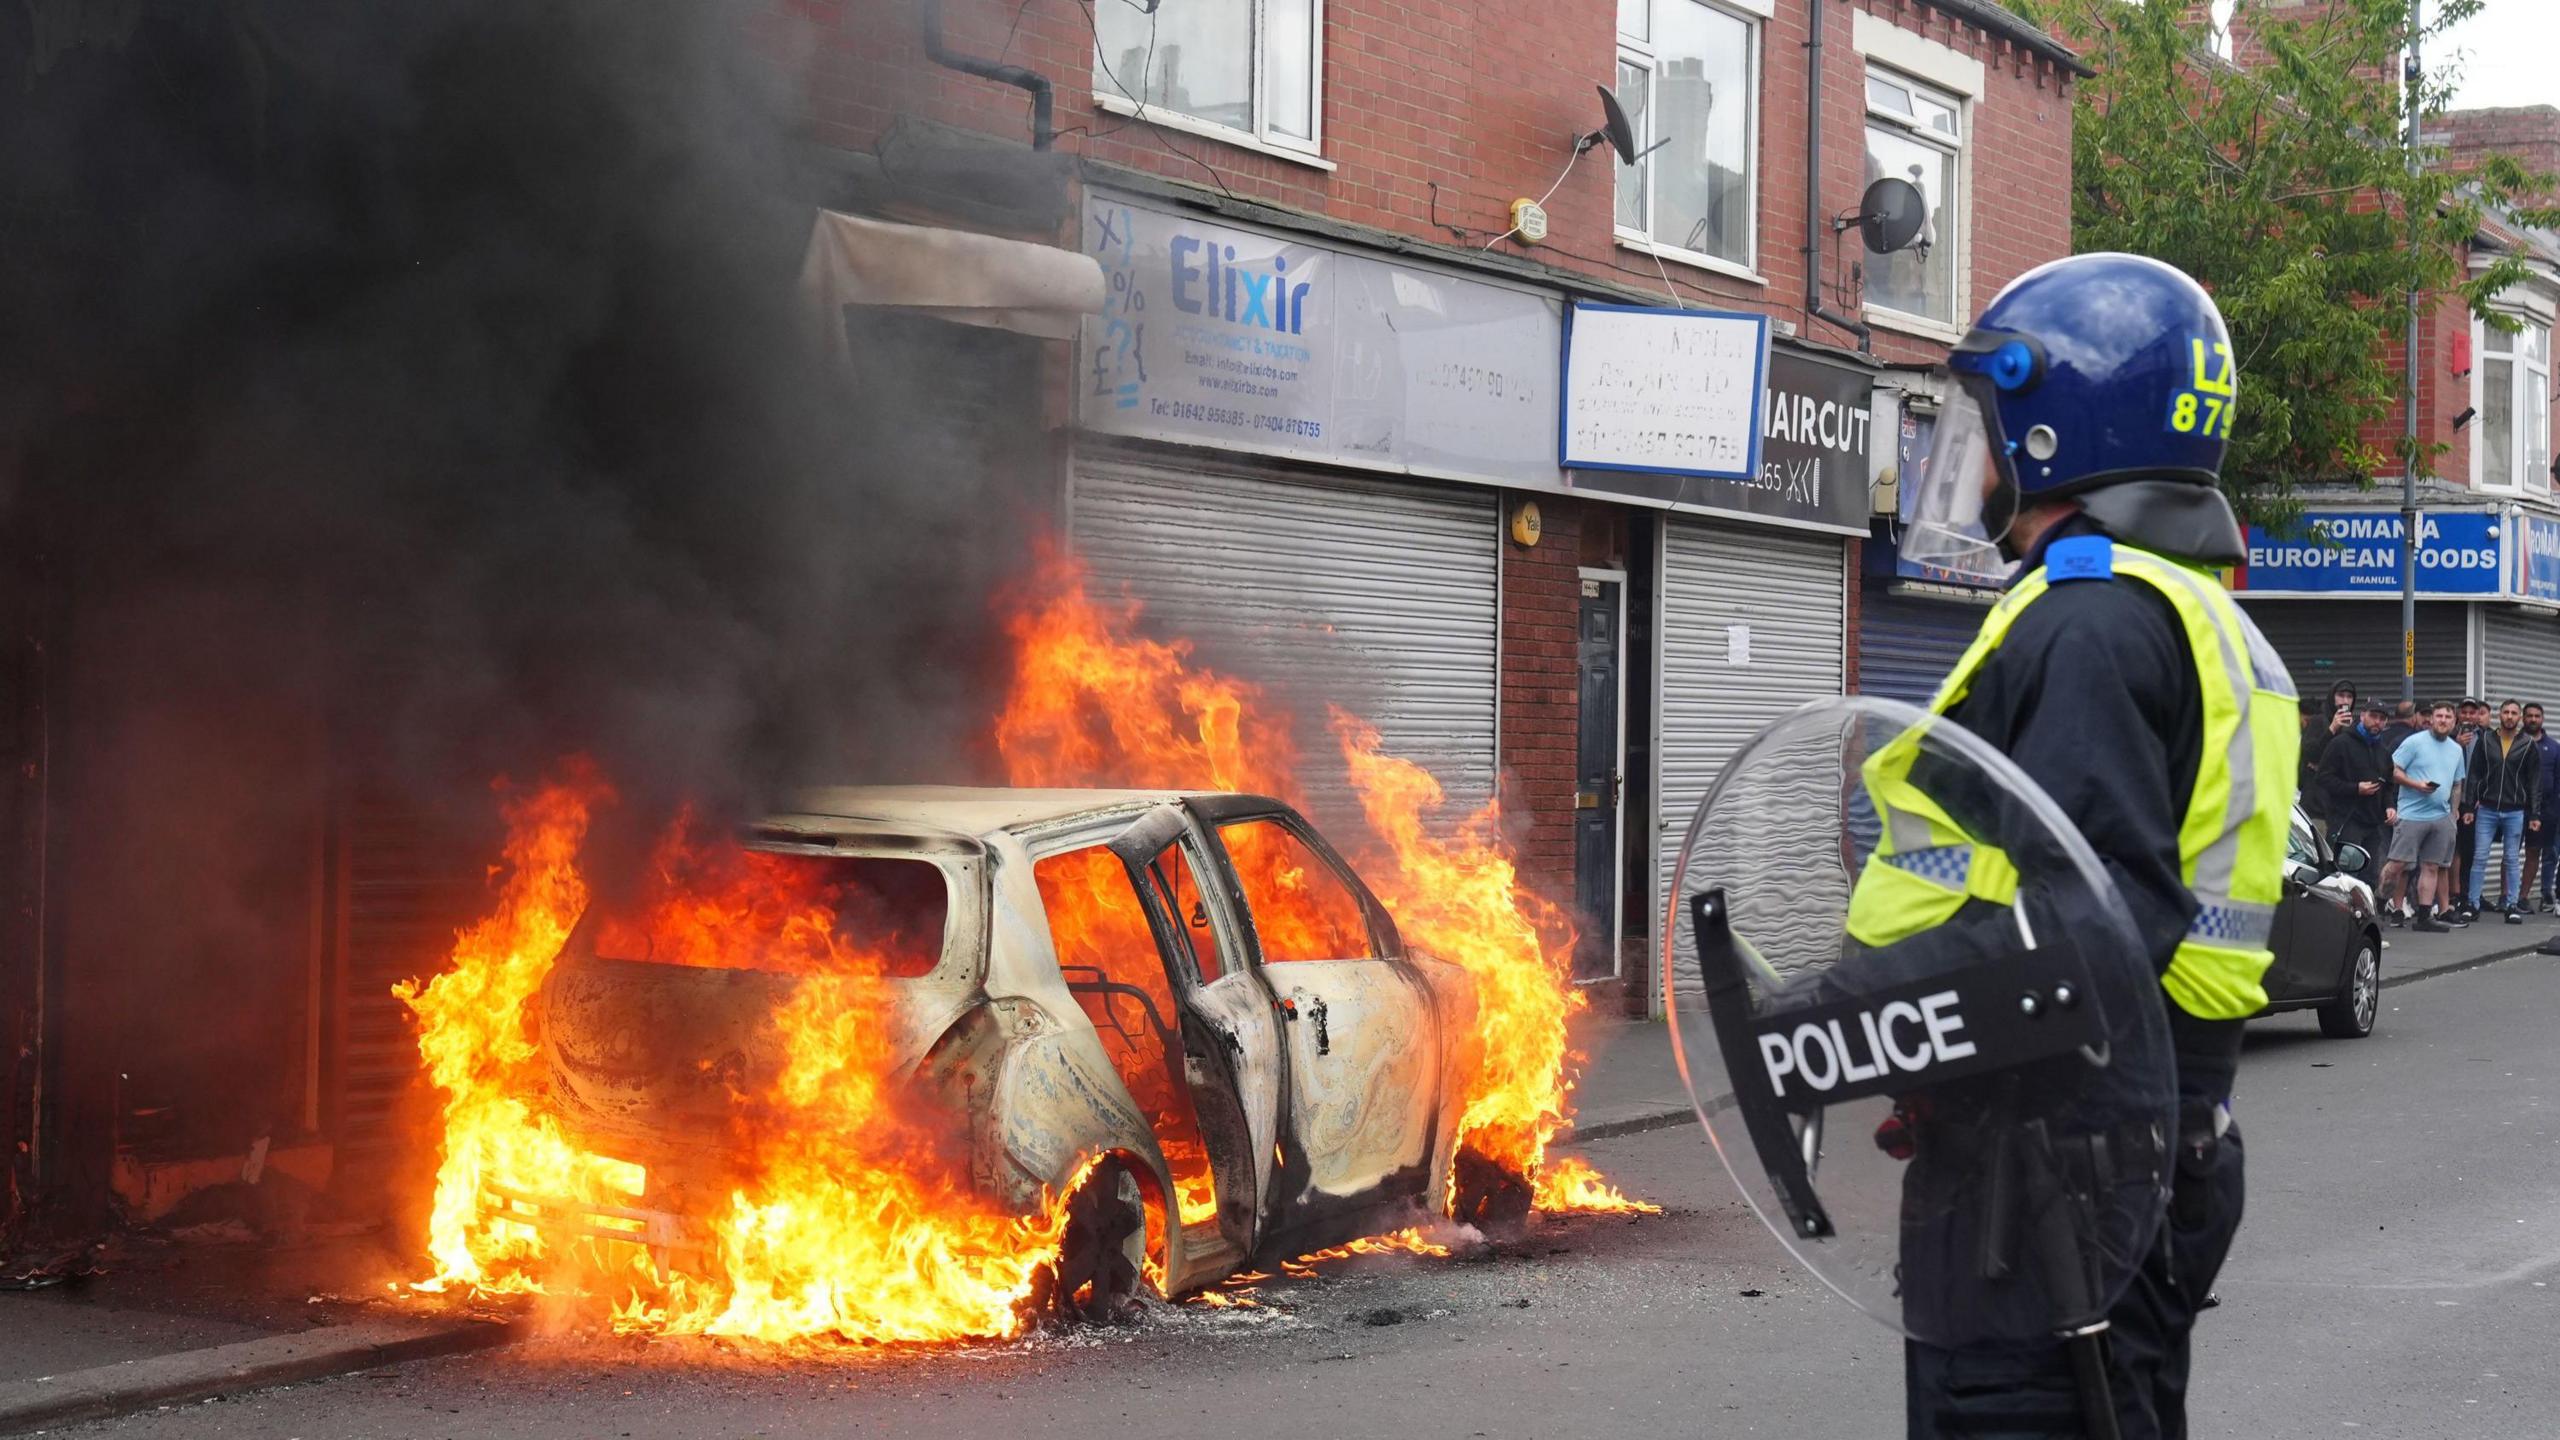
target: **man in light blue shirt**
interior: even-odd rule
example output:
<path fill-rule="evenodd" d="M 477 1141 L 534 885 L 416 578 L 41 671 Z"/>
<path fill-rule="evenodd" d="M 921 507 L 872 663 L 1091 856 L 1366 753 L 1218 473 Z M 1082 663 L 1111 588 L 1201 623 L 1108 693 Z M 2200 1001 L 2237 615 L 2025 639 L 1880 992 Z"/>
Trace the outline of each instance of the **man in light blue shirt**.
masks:
<path fill-rule="evenodd" d="M 2430 711 L 2428 728 L 2405 739 L 2393 754 L 2394 778 L 2400 787 L 2397 807 L 2386 818 L 2396 825 L 2383 878 L 2384 895 L 2398 894 L 2399 880 L 2411 863 L 2419 866 L 2416 910 L 2411 929 L 2438 933 L 2454 927 L 2432 913 L 2438 896 L 2451 894 L 2445 871 L 2454 858 L 2456 835 L 2454 811 L 2466 770 L 2464 747 L 2451 738 L 2457 716 L 2453 704 L 2440 702 Z"/>

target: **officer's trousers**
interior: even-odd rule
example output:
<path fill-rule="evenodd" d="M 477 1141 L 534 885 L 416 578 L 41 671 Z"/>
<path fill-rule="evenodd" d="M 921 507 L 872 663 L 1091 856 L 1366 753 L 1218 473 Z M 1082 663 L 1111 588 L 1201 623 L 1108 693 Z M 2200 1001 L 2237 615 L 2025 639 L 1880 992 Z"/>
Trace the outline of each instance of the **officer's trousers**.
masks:
<path fill-rule="evenodd" d="M 2184 1440 L 2190 1333 L 2200 1303 L 2209 1292 L 2240 1221 L 2244 1201 L 2242 1140 L 2235 1124 L 2200 1165 L 2182 1158 L 2168 1219 L 2126 1291 L 2110 1311 L 2107 1345 L 2111 1391 L 2123 1440 Z M 1909 1440 L 2075 1440 L 2085 1434 L 2078 1390 L 2068 1355 L 2059 1343 L 1950 1350 L 1906 1341 L 1906 1391 Z"/>

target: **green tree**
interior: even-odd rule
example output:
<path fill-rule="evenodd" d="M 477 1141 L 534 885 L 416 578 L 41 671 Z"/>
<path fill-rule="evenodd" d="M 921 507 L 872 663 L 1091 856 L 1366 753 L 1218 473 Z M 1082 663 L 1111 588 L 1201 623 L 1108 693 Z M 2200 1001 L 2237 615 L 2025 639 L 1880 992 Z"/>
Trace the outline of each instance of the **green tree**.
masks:
<path fill-rule="evenodd" d="M 2188 270 L 2214 294 L 2233 333 L 2243 392 L 2225 483 L 2244 515 L 2281 524 L 2299 511 L 2291 492 L 2304 481 L 2359 479 L 2406 462 L 2427 475 L 2441 444 L 2404 456 L 2366 444 L 2362 429 L 2397 412 L 2405 381 L 2391 343 L 2403 333 L 2406 292 L 2459 293 L 2476 313 L 2526 272 L 2513 255 L 2472 272 L 2462 252 L 2490 212 L 2541 226 L 2560 216 L 2522 203 L 2548 185 L 2505 156 L 2456 175 L 2432 152 L 2410 169 L 2400 77 L 2413 14 L 2409 0 L 2338 0 L 2285 10 L 2241 0 L 2235 20 L 2262 54 L 2244 69 L 2213 55 L 2211 21 L 2185 0 L 2040 0 L 2040 17 L 2070 38 L 2097 73 L 2077 90 L 2074 142 L 2075 249 L 2149 254 Z M 2421 35 L 2422 51 L 2445 52 L 2441 32 L 2481 9 L 2482 0 L 2434 0 Z M 2441 68 L 2421 78 L 2406 101 L 2440 114 L 2453 79 Z"/>

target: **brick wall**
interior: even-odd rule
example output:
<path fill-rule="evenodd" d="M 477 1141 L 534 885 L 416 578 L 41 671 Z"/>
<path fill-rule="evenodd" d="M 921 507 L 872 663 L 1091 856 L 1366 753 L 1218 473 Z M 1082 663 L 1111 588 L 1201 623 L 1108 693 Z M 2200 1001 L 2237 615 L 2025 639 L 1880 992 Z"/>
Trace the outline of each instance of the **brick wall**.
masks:
<path fill-rule="evenodd" d="M 2545 105 L 2453 111 L 2436 118 L 2427 128 L 2427 138 L 2446 147 L 2446 162 L 2456 170 L 2474 169 L 2483 155 L 2494 152 L 2510 155 L 2530 171 L 2547 176 L 2560 175 L 2560 107 Z"/>
<path fill-rule="evenodd" d="M 2472 403 L 2470 375 L 2457 366 L 2477 366 L 2476 352 L 2466 358 L 2463 344 L 2472 323 L 2468 305 L 2455 293 L 2422 297 L 2419 325 L 2419 435 L 2422 442 L 2448 447 L 2430 462 L 2434 474 L 2458 484 L 2469 483 L 2471 430 L 2454 431 L 2453 418 Z M 2394 304 L 2395 327 L 2381 346 L 2393 381 L 2389 408 L 2384 416 L 2362 428 L 2361 440 L 2382 455 L 2376 474 L 2396 481 L 2401 471 L 2395 454 L 2406 429 L 2399 377 L 2406 373 L 2404 332 L 2396 322 L 2402 311 Z"/>
<path fill-rule="evenodd" d="M 1323 106 L 1325 170 L 1202 136 L 1139 125 L 1094 105 L 1093 30 L 1080 0 L 943 0 L 947 41 L 956 50 L 1030 66 L 1056 81 L 1059 150 L 1434 242 L 1480 246 L 1507 227 L 1510 200 L 1545 193 L 1567 161 L 1574 137 L 1599 123 L 1594 87 L 1616 80 L 1615 0 L 1327 0 Z M 1862 185 L 1864 68 L 1851 42 L 1853 9 L 1863 9 L 1984 63 L 1987 91 L 1973 108 L 1972 294 L 1977 307 L 2020 271 L 2068 252 L 2070 94 L 2066 74 L 2027 52 L 1962 25 L 1918 0 L 1848 0 L 1827 4 L 1822 214 L 1853 208 Z M 1029 101 L 1015 90 L 925 64 L 912 9 L 897 0 L 779 0 L 757 20 L 761 47 L 804 92 L 812 137 L 844 149 L 867 149 L 901 112 L 1008 137 L 1027 137 Z M 1805 111 L 1810 0 L 1782 0 L 1762 28 L 1757 283 L 1672 262 L 1668 273 L 1689 300 L 1762 311 L 1797 324 L 1807 337 L 1847 345 L 1847 334 L 1804 317 Z M 1541 264 L 1658 291 L 1662 283 L 1650 257 L 1613 241 L 1614 167 L 1605 146 L 1583 157 L 1549 201 L 1550 243 L 1500 247 Z M 1888 359 L 1931 360 L 1944 346 L 1886 332 L 1875 346 Z M 1818 261 L 1829 275 L 1828 231 Z"/>
<path fill-rule="evenodd" d="M 1573 827 L 1579 732 L 1578 653 L 1582 535 L 1587 513 L 1601 510 L 1570 497 L 1538 495 L 1544 530 L 1539 545 L 1527 548 L 1509 536 L 1509 516 L 1524 497 L 1508 496 L 1503 510 L 1501 652 L 1502 675 L 1500 756 L 1503 805 L 1526 879 L 1555 903 L 1569 905 L 1574 894 L 1575 850 Z"/>

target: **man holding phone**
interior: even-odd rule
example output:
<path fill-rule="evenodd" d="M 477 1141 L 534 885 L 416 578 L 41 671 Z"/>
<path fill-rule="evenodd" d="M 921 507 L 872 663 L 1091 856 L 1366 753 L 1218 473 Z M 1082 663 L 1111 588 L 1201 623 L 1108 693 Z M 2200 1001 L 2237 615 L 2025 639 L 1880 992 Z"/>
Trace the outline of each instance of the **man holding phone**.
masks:
<path fill-rule="evenodd" d="M 2382 882 L 2388 894 L 2411 863 L 2419 867 L 2416 889 L 2418 902 L 2411 930 L 2440 933 L 2463 923 L 2455 914 L 2441 917 L 2433 910 L 2439 897 L 2451 895 L 2446 871 L 2454 859 L 2455 804 L 2465 772 L 2464 747 L 2453 738 L 2457 709 L 2452 702 L 2438 702 L 2430 711 L 2428 729 L 2405 739 L 2393 756 L 2393 777 L 2400 787 L 2394 820 L 2397 826 Z"/>
<path fill-rule="evenodd" d="M 2333 827 L 2341 817 L 2327 813 L 2327 799 L 2317 779 L 2328 747 L 2354 726 L 2357 691 L 2352 682 L 2340 681 L 2331 688 L 2326 706 L 2314 698 L 2302 701 L 2303 714 L 2300 759 L 2301 771 L 2297 788 L 2307 814 L 2328 820 Z"/>

